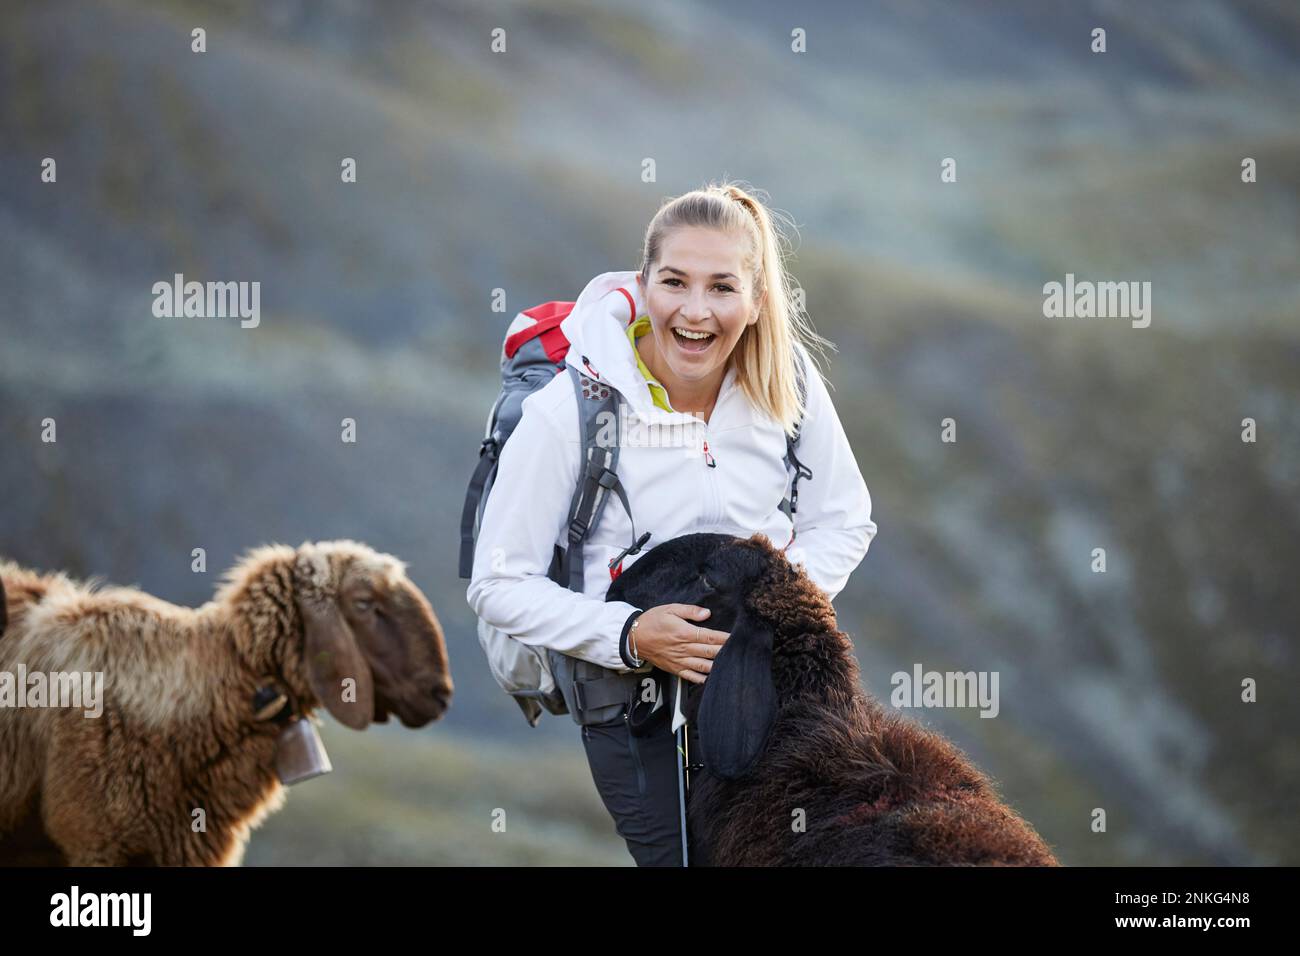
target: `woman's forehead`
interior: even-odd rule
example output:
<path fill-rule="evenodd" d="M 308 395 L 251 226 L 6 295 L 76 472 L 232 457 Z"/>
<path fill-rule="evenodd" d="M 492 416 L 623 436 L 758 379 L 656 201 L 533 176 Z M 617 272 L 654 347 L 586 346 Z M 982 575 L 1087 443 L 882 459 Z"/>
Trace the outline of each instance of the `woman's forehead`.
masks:
<path fill-rule="evenodd" d="M 656 269 L 671 268 L 692 278 L 710 278 L 722 274 L 734 274 L 739 282 L 745 278 L 743 268 L 746 245 L 744 237 L 705 227 L 683 227 L 675 230 L 665 239 Z"/>

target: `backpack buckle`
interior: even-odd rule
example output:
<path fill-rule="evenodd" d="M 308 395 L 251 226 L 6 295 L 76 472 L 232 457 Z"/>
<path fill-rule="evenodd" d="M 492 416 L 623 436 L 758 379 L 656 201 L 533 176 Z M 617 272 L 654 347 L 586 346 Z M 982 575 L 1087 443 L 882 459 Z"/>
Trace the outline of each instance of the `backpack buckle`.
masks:
<path fill-rule="evenodd" d="M 491 437 L 481 440 L 479 455 L 480 459 L 486 453 L 490 453 L 492 459 L 494 460 L 498 457 L 500 446 L 495 437 Z"/>
<path fill-rule="evenodd" d="M 609 567 L 612 573 L 616 566 L 621 565 L 624 558 L 630 555 L 639 553 L 644 545 L 653 534 L 650 532 L 646 532 L 630 546 L 624 549 L 608 562 Z"/>

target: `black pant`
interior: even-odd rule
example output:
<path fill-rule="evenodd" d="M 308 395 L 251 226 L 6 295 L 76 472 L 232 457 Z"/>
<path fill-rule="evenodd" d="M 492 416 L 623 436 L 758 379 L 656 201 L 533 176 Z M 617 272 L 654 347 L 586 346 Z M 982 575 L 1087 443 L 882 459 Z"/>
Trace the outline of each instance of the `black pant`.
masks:
<path fill-rule="evenodd" d="M 630 735 L 624 715 L 615 719 L 582 727 L 582 737 L 595 784 L 603 802 L 638 866 L 682 866 L 681 815 L 677 770 L 680 758 L 669 720 L 649 736 L 638 738 Z M 687 724 L 688 749 L 692 764 L 700 761 L 699 741 L 694 727 Z"/>

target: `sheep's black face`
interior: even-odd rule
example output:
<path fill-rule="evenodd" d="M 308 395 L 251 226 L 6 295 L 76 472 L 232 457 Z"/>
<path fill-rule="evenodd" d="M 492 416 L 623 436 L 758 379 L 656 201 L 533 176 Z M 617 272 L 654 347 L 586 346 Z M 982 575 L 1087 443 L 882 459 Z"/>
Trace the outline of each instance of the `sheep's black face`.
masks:
<path fill-rule="evenodd" d="M 778 702 L 773 671 L 774 629 L 755 608 L 754 597 L 785 560 L 762 533 L 747 539 L 722 534 L 698 533 L 677 537 L 654 548 L 615 580 L 607 592 L 607 600 L 623 600 L 645 609 L 675 603 L 703 606 L 711 610 L 708 627 L 729 632 L 704 683 L 689 685 L 685 707 L 687 718 L 699 726 L 704 764 L 709 773 L 730 781 L 749 773 L 765 748 L 776 718 Z"/>
<path fill-rule="evenodd" d="M 696 533 L 681 536 L 656 546 L 635 562 L 612 583 L 606 594 L 606 601 L 621 600 L 646 609 L 664 604 L 681 603 L 706 607 L 712 612 L 705 623 L 711 629 L 730 631 L 747 597 L 770 565 L 770 547 L 765 550 L 760 542 L 731 535 L 715 533 Z"/>
<path fill-rule="evenodd" d="M 361 570 L 345 575 L 339 599 L 343 613 L 370 670 L 374 686 L 374 721 L 386 722 L 390 712 L 396 714 L 405 726 L 419 728 L 440 717 L 450 705 L 453 691 L 444 636 L 439 622 L 424 594 L 399 572 L 381 576 Z"/>

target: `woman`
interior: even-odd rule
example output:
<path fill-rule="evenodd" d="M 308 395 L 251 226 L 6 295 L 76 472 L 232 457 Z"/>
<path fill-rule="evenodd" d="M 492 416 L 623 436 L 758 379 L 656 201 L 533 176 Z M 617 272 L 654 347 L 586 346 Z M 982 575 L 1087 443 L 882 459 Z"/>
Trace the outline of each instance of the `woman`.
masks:
<path fill-rule="evenodd" d="M 793 304 L 779 236 L 766 207 L 734 182 L 694 190 L 664 204 L 647 227 L 640 273 L 606 273 L 590 283 L 561 327 L 570 344 L 566 359 L 596 383 L 618 390 L 636 421 L 620 425 L 618 474 L 629 499 L 630 517 L 612 497 L 584 546 L 584 593 L 564 588 L 547 576 L 556 547 L 567 545 L 566 519 L 579 474 L 578 403 L 569 375 L 560 375 L 524 400 L 522 417 L 502 452 L 492 493 L 481 518 L 468 601 L 478 616 L 526 644 L 557 654 L 556 679 L 579 725 L 596 787 L 638 866 L 682 864 L 677 744 L 667 721 L 639 739 L 628 732 L 626 707 L 648 667 L 702 684 L 727 634 L 707 627 L 707 609 L 677 603 L 644 609 L 603 599 L 612 579 L 640 555 L 621 556 L 637 533 L 652 532 L 645 548 L 689 532 L 765 533 L 833 599 L 864 556 L 876 531 L 868 492 L 824 383 L 808 358 L 807 348 L 821 340 Z M 789 490 L 785 441 L 803 412 L 798 457 L 814 476 L 801 482 L 793 523 L 781 504 Z M 807 406 L 801 409 L 795 362 L 805 363 Z M 693 761 L 699 747 L 688 740 Z"/>

